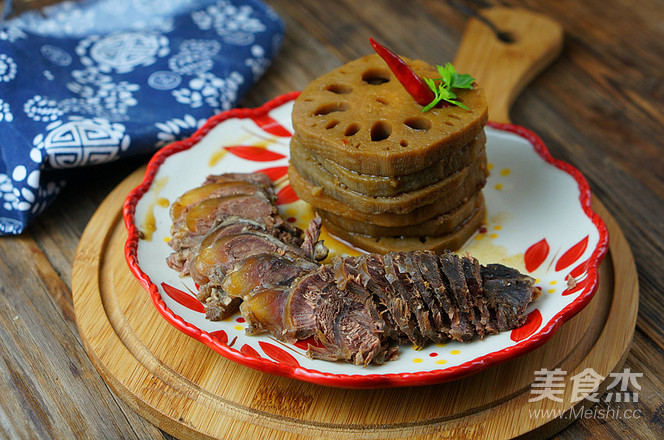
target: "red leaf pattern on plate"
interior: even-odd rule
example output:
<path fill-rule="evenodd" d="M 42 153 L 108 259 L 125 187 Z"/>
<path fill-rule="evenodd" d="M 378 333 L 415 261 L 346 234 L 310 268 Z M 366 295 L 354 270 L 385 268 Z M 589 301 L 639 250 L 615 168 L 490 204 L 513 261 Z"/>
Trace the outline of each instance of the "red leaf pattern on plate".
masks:
<path fill-rule="evenodd" d="M 276 204 L 281 205 L 288 204 L 299 200 L 299 198 L 290 185 L 288 185 L 280 190 L 277 195 L 277 200 Z"/>
<path fill-rule="evenodd" d="M 546 239 L 543 239 L 529 247 L 526 251 L 524 255 L 525 267 L 528 272 L 532 272 L 536 270 L 544 261 L 547 257 L 549 253 L 550 249 L 549 245 Z"/>
<path fill-rule="evenodd" d="M 542 322 L 542 316 L 539 310 L 535 309 L 527 316 L 526 320 L 522 326 L 511 331 L 510 337 L 514 342 L 518 342 L 523 340 L 527 338 L 533 334 L 541 326 Z"/>
<path fill-rule="evenodd" d="M 228 342 L 228 337 L 227 333 L 223 330 L 219 330 L 217 331 L 211 332 L 210 335 L 214 338 L 215 338 L 223 344 L 227 344 Z"/>
<path fill-rule="evenodd" d="M 191 295 L 164 282 L 162 282 L 161 285 L 165 293 L 172 299 L 181 305 L 189 309 L 197 312 L 204 313 L 205 311 L 202 303 L 192 296 Z"/>
<path fill-rule="evenodd" d="M 264 147 L 252 146 L 230 146 L 225 148 L 227 151 L 236 156 L 247 160 L 259 162 L 275 161 L 287 157 L 282 154 L 268 150 Z"/>
<path fill-rule="evenodd" d="M 282 364 L 298 367 L 300 366 L 298 362 L 292 355 L 288 353 L 284 350 L 272 344 L 263 341 L 259 341 L 258 343 L 266 355 L 273 359 Z"/>
<path fill-rule="evenodd" d="M 241 347 L 240 352 L 243 354 L 250 357 L 257 358 L 261 358 L 260 354 L 253 348 L 250 346 L 246 344 L 245 344 Z"/>
<path fill-rule="evenodd" d="M 574 278 L 578 278 L 587 271 L 587 261 L 585 261 L 575 268 L 569 273 L 569 276 Z"/>
<path fill-rule="evenodd" d="M 559 271 L 566 268 L 578 260 L 585 251 L 587 247 L 589 239 L 588 234 L 587 236 L 564 253 L 557 262 L 555 266 L 555 270 Z"/>
<path fill-rule="evenodd" d="M 278 137 L 288 137 L 292 136 L 291 132 L 284 127 L 278 122 L 272 118 L 267 114 L 263 113 L 265 114 L 261 114 L 250 117 L 261 129 L 268 133 Z"/>
<path fill-rule="evenodd" d="M 288 171 L 288 166 L 280 166 L 276 167 L 264 168 L 255 172 L 261 172 L 266 174 L 272 181 L 276 181 L 286 175 Z"/>

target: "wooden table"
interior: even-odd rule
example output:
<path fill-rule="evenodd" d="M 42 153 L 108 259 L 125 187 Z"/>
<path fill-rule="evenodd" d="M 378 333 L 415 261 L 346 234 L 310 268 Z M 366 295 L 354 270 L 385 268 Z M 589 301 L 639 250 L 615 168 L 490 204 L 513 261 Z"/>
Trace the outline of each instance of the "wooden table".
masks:
<path fill-rule="evenodd" d="M 627 2 L 615 0 L 562 1 L 504 0 L 500 5 L 521 6 L 548 15 L 563 24 L 566 34 L 563 55 L 523 91 L 513 108 L 511 119 L 541 136 L 554 156 L 578 167 L 588 180 L 592 190 L 618 222 L 632 248 L 639 275 L 641 303 L 633 345 L 624 367 L 642 373 L 638 402 L 612 403 L 612 408 L 623 412 L 623 416 L 583 418 L 556 435 L 560 438 L 661 438 L 664 432 L 664 301 L 664 154 L 664 7 L 657 0 Z M 22 236 L 0 239 L 0 355 L 0 438 L 171 438 L 134 412 L 111 392 L 91 363 L 81 343 L 74 317 L 71 289 L 72 262 L 84 228 L 106 194 L 148 158 L 138 158 L 72 173 L 68 185 L 59 198 Z M 282 52 L 265 76 L 239 104 L 254 107 L 282 93 L 303 88 L 312 79 L 349 60 L 368 53 L 367 39 L 373 36 L 398 52 L 439 64 L 454 57 L 467 16 L 444 1 L 360 1 L 268 0 L 286 22 L 287 32 Z M 16 10 L 54 2 L 38 0 L 17 5 Z"/>

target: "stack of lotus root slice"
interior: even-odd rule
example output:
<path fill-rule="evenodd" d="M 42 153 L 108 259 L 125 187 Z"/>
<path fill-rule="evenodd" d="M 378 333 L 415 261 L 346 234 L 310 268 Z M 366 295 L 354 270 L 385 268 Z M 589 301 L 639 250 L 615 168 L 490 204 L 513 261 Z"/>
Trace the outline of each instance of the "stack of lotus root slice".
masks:
<path fill-rule="evenodd" d="M 291 146 L 290 183 L 297 195 L 315 208 L 331 233 L 366 251 L 382 253 L 398 250 L 430 250 L 438 252 L 458 249 L 481 227 L 486 212 L 482 190 L 487 178 L 484 126 L 487 120 L 487 103 L 481 89 L 458 90 L 457 96 L 467 109 L 453 105 L 437 107 L 422 113 L 423 107 L 412 98 L 378 55 L 369 55 L 346 64 L 315 80 L 305 88 L 295 102 L 292 114 L 294 131 Z M 440 76 L 434 67 L 422 61 L 404 59 L 419 77 L 436 79 Z"/>

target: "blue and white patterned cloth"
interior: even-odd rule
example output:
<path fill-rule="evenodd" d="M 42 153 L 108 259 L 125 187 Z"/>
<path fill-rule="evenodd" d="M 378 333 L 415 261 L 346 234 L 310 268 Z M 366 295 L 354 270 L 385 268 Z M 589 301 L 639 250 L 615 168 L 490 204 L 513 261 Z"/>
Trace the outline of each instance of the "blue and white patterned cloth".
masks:
<path fill-rule="evenodd" d="M 175 140 L 189 136 L 213 114 L 233 107 L 263 73 L 279 49 L 283 36 L 283 23 L 274 11 L 258 0 L 84 0 L 80 2 L 64 2 L 37 12 L 25 13 L 0 25 L 0 235 L 20 234 L 34 217 L 40 214 L 58 194 L 64 185 L 62 170 L 107 162 L 132 155 L 150 153 Z"/>

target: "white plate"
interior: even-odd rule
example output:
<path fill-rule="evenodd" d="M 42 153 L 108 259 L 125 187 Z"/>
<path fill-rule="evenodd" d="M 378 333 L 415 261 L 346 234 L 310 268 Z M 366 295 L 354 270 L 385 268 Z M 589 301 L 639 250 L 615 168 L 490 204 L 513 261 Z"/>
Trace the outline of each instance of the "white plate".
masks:
<path fill-rule="evenodd" d="M 244 334 L 245 324 L 240 314 L 221 322 L 207 321 L 194 294 L 197 289 L 189 277 L 182 278 L 165 263 L 171 251 L 169 206 L 182 193 L 201 184 L 208 174 L 265 170 L 277 183 L 280 214 L 300 226 L 305 226 L 312 215 L 310 207 L 292 192 L 285 177 L 292 129 L 290 114 L 297 92 L 280 97 L 257 109 L 237 109 L 215 116 L 193 137 L 161 149 L 150 162 L 145 179 L 126 199 L 124 213 L 129 235 L 125 252 L 130 268 L 151 295 L 157 309 L 171 324 L 232 360 L 263 371 L 321 384 L 346 387 L 380 387 L 431 384 L 461 377 L 532 350 L 550 338 L 560 325 L 584 307 L 597 289 L 599 264 L 608 246 L 608 234 L 604 222 L 590 209 L 590 191 L 583 176 L 570 165 L 553 159 L 539 138 L 524 128 L 508 124 L 490 124 L 486 129 L 490 175 L 484 191 L 487 208 L 486 224 L 459 252 L 471 252 L 482 264 L 503 263 L 533 276 L 544 293 L 528 307 L 528 321 L 521 328 L 468 343 L 432 344 L 419 351 L 402 344 L 398 359 L 382 365 L 363 367 L 345 363 L 309 359 L 301 348 L 281 343 L 268 335 L 252 336 Z M 358 254 L 354 250 L 323 231 L 323 238 L 334 254 Z"/>

